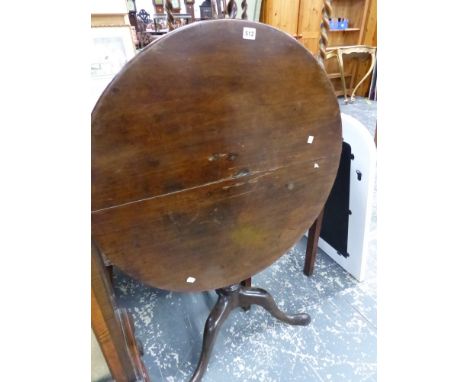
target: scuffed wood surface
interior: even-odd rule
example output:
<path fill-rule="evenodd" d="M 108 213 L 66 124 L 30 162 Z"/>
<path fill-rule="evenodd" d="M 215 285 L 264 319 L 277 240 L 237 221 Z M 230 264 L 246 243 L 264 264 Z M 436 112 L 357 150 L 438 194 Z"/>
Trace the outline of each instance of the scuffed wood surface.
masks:
<path fill-rule="evenodd" d="M 149 46 L 127 65 L 103 93 L 92 114 L 92 235 L 110 262 L 137 279 L 155 287 L 176 291 L 196 291 L 214 289 L 244 280 L 268 266 L 289 249 L 311 225 L 323 207 L 335 178 L 341 151 L 341 123 L 338 104 L 325 73 L 310 53 L 291 37 L 267 25 L 238 20 L 217 20 L 191 25 L 174 31 Z M 256 40 L 247 40 L 242 38 L 244 27 L 256 28 Z M 194 283 L 186 283 L 188 277 L 196 278 Z M 313 144 L 306 143 L 313 136 Z"/>

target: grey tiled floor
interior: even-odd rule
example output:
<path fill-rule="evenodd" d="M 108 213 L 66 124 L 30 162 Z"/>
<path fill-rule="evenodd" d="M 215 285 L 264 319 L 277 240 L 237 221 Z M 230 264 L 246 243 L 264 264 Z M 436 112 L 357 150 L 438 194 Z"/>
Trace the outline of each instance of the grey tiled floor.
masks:
<path fill-rule="evenodd" d="M 318 381 L 354 381 L 365 382 L 376 381 L 376 337 L 377 327 L 376 304 L 376 209 L 374 204 L 368 268 L 366 281 L 359 283 L 319 249 L 314 275 L 309 278 L 302 274 L 306 241 L 303 237 L 298 243 L 275 263 L 253 278 L 253 284 L 269 290 L 280 307 L 289 313 L 306 312 L 312 316 L 312 323 L 306 327 L 295 327 L 280 323 L 259 307 L 254 306 L 247 312 L 240 310 L 234 311 L 224 324 L 203 382 L 248 381 L 305 381 L 309 382 Z M 215 292 L 195 293 L 174 293 L 147 287 L 116 271 L 114 280 L 119 304 L 128 308 L 135 320 L 136 334 L 142 342 L 145 352 L 143 359 L 153 381 L 188 381 L 196 366 L 201 346 L 204 322 L 216 300 Z M 377 103 L 358 98 L 355 104 L 345 105 L 339 100 L 342 111 L 359 119 L 374 133 Z"/>
<path fill-rule="evenodd" d="M 348 114 L 357 119 L 367 127 L 373 138 L 375 130 L 377 117 L 377 101 L 371 101 L 366 98 L 360 97 L 356 97 L 356 101 L 351 104 L 344 104 L 344 98 L 339 96 L 338 100 L 340 107 L 342 113 Z"/>

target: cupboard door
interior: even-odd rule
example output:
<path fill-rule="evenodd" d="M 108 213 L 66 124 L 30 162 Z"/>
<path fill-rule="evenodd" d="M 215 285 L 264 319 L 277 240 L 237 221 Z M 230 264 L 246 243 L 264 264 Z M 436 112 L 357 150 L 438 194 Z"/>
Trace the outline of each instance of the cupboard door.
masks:
<path fill-rule="evenodd" d="M 140 358 L 140 352 L 137 341 L 134 336 L 134 329 L 132 319 L 125 310 L 117 307 L 114 293 L 109 276 L 98 248 L 92 244 L 91 253 L 91 319 L 92 328 L 113 378 L 117 382 L 149 382 L 148 374 L 145 367 Z"/>
<path fill-rule="evenodd" d="M 320 32 L 320 28 L 322 16 L 323 0 L 302 0 L 300 6 L 298 21 L 298 35 L 302 36 L 300 40 L 308 50 L 309 50 L 314 54 L 318 54 L 319 50 Z"/>
<path fill-rule="evenodd" d="M 298 17 L 301 0 L 264 0 L 262 10 L 262 22 L 268 24 L 294 36 L 297 35 L 298 27 Z"/>
<path fill-rule="evenodd" d="M 318 53 L 319 47 L 321 19 L 322 15 L 323 0 L 263 0 L 261 21 L 277 28 L 296 37 L 300 37 L 298 40 L 309 50 L 314 54 Z"/>

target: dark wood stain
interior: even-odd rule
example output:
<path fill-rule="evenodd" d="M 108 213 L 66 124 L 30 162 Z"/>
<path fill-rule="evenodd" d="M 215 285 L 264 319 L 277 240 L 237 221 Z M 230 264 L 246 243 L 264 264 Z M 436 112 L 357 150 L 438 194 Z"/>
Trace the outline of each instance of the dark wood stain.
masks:
<path fill-rule="evenodd" d="M 126 66 L 103 93 L 92 114 L 92 235 L 110 262 L 137 279 L 155 287 L 176 291 L 199 291 L 219 288 L 245 280 L 268 266 L 289 249 L 311 225 L 321 211 L 331 189 L 339 163 L 342 139 L 339 107 L 326 74 L 308 51 L 291 37 L 267 25 L 238 20 L 217 20 L 194 24 L 176 30 L 150 45 Z M 242 39 L 243 27 L 257 28 L 256 41 Z M 195 283 L 186 283 L 187 277 L 195 277 Z M 312 144 L 307 143 L 309 135 L 315 137 Z"/>
<path fill-rule="evenodd" d="M 134 325 L 131 317 L 125 309 L 118 308 L 115 303 L 116 298 L 109 277 L 109 273 L 105 266 L 101 255 L 97 247 L 92 243 L 91 250 L 91 322 L 94 333 L 99 344 L 113 378 L 117 382 L 137 381 L 150 382 L 147 371 L 140 357 L 137 341 L 134 335 Z"/>

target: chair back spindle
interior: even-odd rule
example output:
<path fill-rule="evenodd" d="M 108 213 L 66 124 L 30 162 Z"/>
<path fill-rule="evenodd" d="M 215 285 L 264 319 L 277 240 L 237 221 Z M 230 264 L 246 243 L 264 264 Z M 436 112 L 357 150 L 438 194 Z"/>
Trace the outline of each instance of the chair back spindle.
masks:
<path fill-rule="evenodd" d="M 229 16 L 229 18 L 233 18 L 232 19 L 236 18 L 237 14 L 237 4 L 235 0 L 229 0 L 228 4 L 227 5 L 227 12 Z"/>
<path fill-rule="evenodd" d="M 175 20 L 173 14 L 173 7 L 172 0 L 165 0 L 165 7 L 167 15 L 167 22 L 169 31 L 171 31 L 175 29 Z"/>
<path fill-rule="evenodd" d="M 329 42 L 328 38 L 328 34 L 330 29 L 330 25 L 329 20 L 331 16 L 332 12 L 331 0 L 324 0 L 324 6 L 322 10 L 321 34 L 319 45 L 319 54 L 318 59 L 323 68 L 326 57 L 326 50 Z"/>
<path fill-rule="evenodd" d="M 211 0 L 212 13 L 212 17 L 215 19 L 225 18 L 226 16 L 226 0 Z"/>
<path fill-rule="evenodd" d="M 241 19 L 247 20 L 248 16 L 247 18 L 247 0 L 243 0 L 241 4 L 241 5 L 243 12 L 241 17 L 243 18 Z"/>

